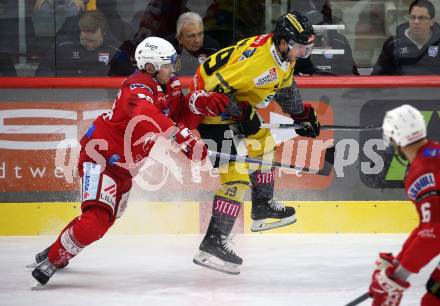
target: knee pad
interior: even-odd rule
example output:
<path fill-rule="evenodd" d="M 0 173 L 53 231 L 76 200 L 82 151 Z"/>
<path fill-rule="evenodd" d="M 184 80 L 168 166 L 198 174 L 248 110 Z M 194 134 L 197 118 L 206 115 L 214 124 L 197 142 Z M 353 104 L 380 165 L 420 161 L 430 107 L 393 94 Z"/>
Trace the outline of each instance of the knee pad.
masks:
<path fill-rule="evenodd" d="M 242 203 L 244 198 L 245 193 L 249 188 L 249 176 L 247 166 L 245 163 L 232 162 L 220 168 L 220 179 L 221 185 L 215 194 L 218 196 L 237 202 Z"/>
<path fill-rule="evenodd" d="M 104 235 L 113 224 L 114 222 L 108 210 L 97 206 L 87 208 L 78 219 L 78 221 L 72 227 L 72 232 L 73 236 L 77 242 L 83 246 L 86 246 L 99 239 Z"/>
<path fill-rule="evenodd" d="M 276 145 L 275 140 L 271 134 L 269 129 L 260 129 L 257 133 L 246 138 L 246 145 L 249 156 L 254 158 L 259 157 L 269 161 L 272 161 L 274 157 L 275 147 Z"/>

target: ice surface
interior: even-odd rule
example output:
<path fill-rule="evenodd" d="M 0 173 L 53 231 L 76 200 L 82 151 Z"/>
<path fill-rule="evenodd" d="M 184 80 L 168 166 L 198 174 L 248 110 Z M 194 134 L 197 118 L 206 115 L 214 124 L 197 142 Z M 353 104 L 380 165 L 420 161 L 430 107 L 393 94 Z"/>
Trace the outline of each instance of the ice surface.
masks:
<path fill-rule="evenodd" d="M 249 234 L 235 236 L 235 250 L 244 260 L 240 275 L 233 276 L 206 269 L 193 264 L 192 260 L 202 237 L 189 235 L 127 236 L 109 235 L 85 249 L 63 271 L 58 271 L 42 290 L 31 290 L 32 281 L 31 270 L 24 267 L 33 260 L 34 255 L 49 245 L 55 237 L 48 236 L 28 237 L 0 237 L 0 306 L 31 305 L 35 306 L 62 305 L 84 306 L 99 305 L 111 306 L 122 305 L 191 305 L 260 306 L 285 305 L 296 306 L 329 305 L 342 306 L 365 292 L 369 283 L 373 263 L 379 251 L 398 251 L 407 235 L 355 235 L 339 234 L 271 235 Z M 424 285 L 432 270 L 438 262 L 438 258 L 418 274 L 410 278 L 412 286 L 406 293 L 401 305 L 418 305 L 420 298 L 424 293 Z M 361 305 L 371 305 L 370 299 Z"/>

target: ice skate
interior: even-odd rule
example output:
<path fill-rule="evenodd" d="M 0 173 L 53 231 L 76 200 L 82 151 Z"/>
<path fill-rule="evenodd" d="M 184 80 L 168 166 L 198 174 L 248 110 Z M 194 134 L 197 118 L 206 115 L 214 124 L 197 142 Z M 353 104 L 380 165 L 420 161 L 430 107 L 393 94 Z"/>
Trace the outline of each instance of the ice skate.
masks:
<path fill-rule="evenodd" d="M 251 231 L 256 232 L 261 231 L 268 230 L 289 225 L 296 222 L 295 211 L 294 207 L 287 207 L 282 203 L 272 199 L 266 204 L 256 204 L 252 205 L 252 211 L 251 216 L 252 220 Z M 270 219 L 278 219 L 272 222 L 271 223 Z"/>
<path fill-rule="evenodd" d="M 243 261 L 232 249 L 232 243 L 229 238 L 221 234 L 207 234 L 200 245 L 198 254 L 193 259 L 194 263 L 210 269 L 230 274 L 236 275 L 240 273 L 239 268 Z"/>
<path fill-rule="evenodd" d="M 35 257 L 35 262 L 30 264 L 26 265 L 27 268 L 35 268 L 38 264 L 42 262 L 48 258 L 48 254 L 50 247 L 47 248 L 41 252 L 36 254 Z M 57 269 L 61 269 L 68 265 L 69 262 L 67 260 L 66 263 L 63 265 L 57 268 Z"/>
<path fill-rule="evenodd" d="M 32 275 L 38 283 L 35 284 L 38 285 L 33 287 L 37 289 L 39 284 L 44 285 L 45 285 L 53 275 L 57 269 L 57 267 L 51 263 L 50 263 L 48 259 L 45 259 L 37 265 L 33 271 L 32 270 Z"/>

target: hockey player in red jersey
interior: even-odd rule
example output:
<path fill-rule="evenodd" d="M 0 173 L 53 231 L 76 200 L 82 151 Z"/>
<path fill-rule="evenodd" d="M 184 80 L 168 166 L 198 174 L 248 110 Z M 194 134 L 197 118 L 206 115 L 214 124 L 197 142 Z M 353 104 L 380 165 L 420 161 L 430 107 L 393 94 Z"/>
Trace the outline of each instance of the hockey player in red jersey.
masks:
<path fill-rule="evenodd" d="M 392 146 L 395 152 L 402 158 L 408 160 L 409 164 L 404 186 L 408 197 L 415 204 L 419 217 L 419 224 L 412 232 L 405 242 L 399 254 L 395 256 L 390 253 L 380 253 L 376 264 L 368 294 L 373 298 L 372 306 L 395 306 L 399 305 L 405 290 L 411 286 L 407 278 L 413 273 L 417 273 L 433 259 L 440 254 L 440 143 L 426 139 L 426 127 L 422 114 L 416 109 L 409 105 L 402 105 L 386 113 L 383 124 L 383 132 L 385 141 Z M 440 306 L 440 266 L 436 266 L 425 286 L 427 290 L 421 301 L 421 306 Z"/>
<path fill-rule="evenodd" d="M 139 70 L 125 80 L 122 85 L 111 111 L 98 117 L 81 140 L 81 149 L 78 168 L 82 181 L 82 194 L 81 215 L 72 220 L 63 230 L 55 242 L 47 249 L 36 255 L 36 266 L 32 273 L 33 277 L 41 284 L 46 284 L 58 268 L 63 267 L 86 246 L 101 238 L 119 217 L 124 213 L 132 183 L 132 179 L 137 173 L 143 161 L 148 155 L 158 137 L 167 137 L 191 160 L 198 161 L 205 159 L 207 152 L 206 145 L 191 133 L 182 123 L 186 117 L 190 123 L 191 118 L 185 115 L 185 109 L 179 110 L 179 102 L 182 96 L 178 79 L 171 79 L 176 57 L 176 52 L 170 43 L 158 37 L 149 37 L 140 43 L 136 50 L 136 59 Z M 228 102 L 218 94 L 215 99 L 221 109 L 223 104 Z M 181 117 L 177 125 L 168 116 Z M 208 103 L 202 99 L 200 103 L 208 107 Z"/>

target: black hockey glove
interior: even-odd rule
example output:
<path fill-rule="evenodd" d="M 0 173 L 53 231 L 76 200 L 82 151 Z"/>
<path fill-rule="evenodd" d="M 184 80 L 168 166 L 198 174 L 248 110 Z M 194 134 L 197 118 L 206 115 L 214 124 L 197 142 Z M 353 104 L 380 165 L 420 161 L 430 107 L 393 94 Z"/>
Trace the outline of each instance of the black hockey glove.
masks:
<path fill-rule="evenodd" d="M 241 102 L 239 105 L 241 109 L 241 115 L 242 116 L 233 118 L 234 119 L 240 122 L 242 129 L 243 134 L 247 137 L 248 136 L 256 134 L 259 130 L 261 126 L 261 122 L 255 108 L 250 105 L 249 103 L 245 102 Z"/>
<path fill-rule="evenodd" d="M 301 136 L 314 138 L 320 135 L 320 122 L 318 121 L 316 113 L 313 107 L 308 103 L 304 103 L 304 109 L 303 113 L 299 114 L 291 114 L 291 118 L 293 119 L 295 123 L 301 123 L 305 125 L 305 128 L 295 129 L 296 133 Z"/>

